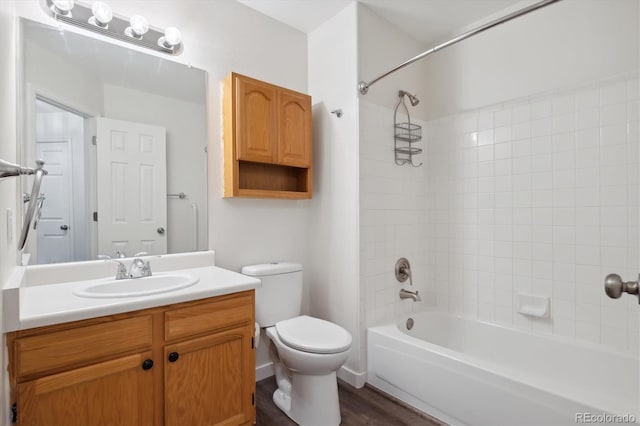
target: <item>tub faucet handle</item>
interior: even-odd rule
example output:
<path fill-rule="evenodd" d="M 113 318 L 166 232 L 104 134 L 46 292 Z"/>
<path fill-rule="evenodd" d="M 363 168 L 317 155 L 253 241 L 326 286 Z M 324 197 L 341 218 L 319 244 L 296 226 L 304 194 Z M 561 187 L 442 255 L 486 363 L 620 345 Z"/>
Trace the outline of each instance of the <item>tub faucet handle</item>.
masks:
<path fill-rule="evenodd" d="M 404 282 L 408 279 L 411 286 L 412 286 L 412 277 L 410 264 L 407 258 L 401 258 L 396 262 L 395 269 L 395 273 L 396 279 L 400 282 Z"/>

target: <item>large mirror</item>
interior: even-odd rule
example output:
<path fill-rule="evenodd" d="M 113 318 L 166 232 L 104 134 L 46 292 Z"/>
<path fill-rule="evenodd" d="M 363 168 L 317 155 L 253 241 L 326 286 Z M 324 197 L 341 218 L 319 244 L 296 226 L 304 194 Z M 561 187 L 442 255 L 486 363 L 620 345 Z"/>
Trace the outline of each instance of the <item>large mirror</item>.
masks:
<path fill-rule="evenodd" d="M 37 228 L 30 237 L 22 258 L 23 265 L 89 260 L 98 258 L 132 256 L 140 253 L 157 254 L 207 250 L 206 73 L 201 70 L 68 31 L 23 19 L 20 25 L 21 54 L 20 87 L 22 134 L 20 151 L 23 164 L 35 164 L 35 159 L 43 159 L 48 173 L 42 181 L 43 206 Z M 22 181 L 23 194 L 29 191 L 32 177 L 24 177 Z"/>

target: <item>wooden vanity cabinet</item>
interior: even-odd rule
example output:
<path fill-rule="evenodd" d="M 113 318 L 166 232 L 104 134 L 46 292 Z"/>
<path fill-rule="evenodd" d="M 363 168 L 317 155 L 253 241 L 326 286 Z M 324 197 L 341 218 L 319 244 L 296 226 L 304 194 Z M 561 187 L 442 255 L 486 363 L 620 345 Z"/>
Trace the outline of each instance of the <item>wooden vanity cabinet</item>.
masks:
<path fill-rule="evenodd" d="M 250 425 L 255 422 L 255 352 L 253 339 L 254 325 L 254 292 L 250 291 L 122 314 L 14 332 L 7 335 L 11 397 L 17 411 L 17 423 L 21 425 Z"/>
<path fill-rule="evenodd" d="M 231 73 L 223 82 L 223 135 L 225 150 L 225 176 L 224 193 L 225 197 L 241 196 L 302 199 L 312 197 L 312 113 L 310 96 L 235 73 Z"/>

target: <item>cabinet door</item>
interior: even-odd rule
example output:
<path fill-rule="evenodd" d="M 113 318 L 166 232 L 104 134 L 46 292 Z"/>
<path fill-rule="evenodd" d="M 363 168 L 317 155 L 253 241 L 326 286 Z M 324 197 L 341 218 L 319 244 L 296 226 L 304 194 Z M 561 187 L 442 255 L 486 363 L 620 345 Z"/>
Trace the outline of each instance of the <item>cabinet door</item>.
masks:
<path fill-rule="evenodd" d="M 275 87 L 246 77 L 236 76 L 236 132 L 237 160 L 265 163 L 275 163 L 277 158 L 277 120 L 277 97 Z"/>
<path fill-rule="evenodd" d="M 170 425 L 237 425 L 252 424 L 255 419 L 254 397 L 255 387 L 255 357 L 251 342 L 254 327 L 248 325 L 165 347 L 165 424 Z"/>
<path fill-rule="evenodd" d="M 278 164 L 299 167 L 311 167 L 311 140 L 312 136 L 311 111 L 311 100 L 310 96 L 281 89 L 278 93 Z"/>
<path fill-rule="evenodd" d="M 17 385 L 18 424 L 26 425 L 153 425 L 153 374 L 151 369 L 143 370 L 142 363 L 152 357 L 150 352 L 125 357 L 40 378 Z"/>

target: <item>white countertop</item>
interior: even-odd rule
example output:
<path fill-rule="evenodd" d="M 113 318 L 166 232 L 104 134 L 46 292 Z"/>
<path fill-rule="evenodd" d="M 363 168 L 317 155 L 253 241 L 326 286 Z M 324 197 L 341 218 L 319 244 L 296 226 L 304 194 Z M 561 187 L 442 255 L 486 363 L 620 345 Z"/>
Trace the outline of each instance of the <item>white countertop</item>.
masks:
<path fill-rule="evenodd" d="M 6 332 L 91 318 L 177 303 L 200 299 L 253 289 L 260 286 L 260 280 L 221 268 L 214 266 L 192 267 L 203 262 L 188 262 L 183 265 L 189 267 L 177 267 L 174 271 L 196 277 L 200 280 L 192 286 L 164 293 L 134 297 L 104 298 L 88 298 L 75 295 L 72 290 L 96 283 L 104 282 L 105 277 L 77 281 L 55 282 L 60 279 L 52 276 L 52 285 L 40 282 L 35 285 L 25 282 L 26 271 L 20 271 L 17 278 L 22 282 L 4 289 L 4 331 Z M 167 270 L 160 265 L 158 269 Z M 62 267 L 69 269 L 69 264 Z M 74 276 L 82 275 L 74 272 Z"/>

